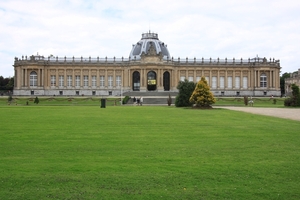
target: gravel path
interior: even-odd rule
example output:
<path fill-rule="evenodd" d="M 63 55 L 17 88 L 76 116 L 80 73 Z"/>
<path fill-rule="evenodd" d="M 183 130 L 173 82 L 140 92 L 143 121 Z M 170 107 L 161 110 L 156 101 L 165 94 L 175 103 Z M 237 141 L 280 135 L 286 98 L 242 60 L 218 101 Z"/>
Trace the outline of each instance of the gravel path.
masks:
<path fill-rule="evenodd" d="M 296 108 L 265 108 L 247 107 L 240 107 L 226 106 L 222 107 L 217 106 L 215 107 L 221 108 L 238 111 L 241 111 L 256 114 L 270 116 L 282 118 L 295 120 L 300 121 L 300 109 Z"/>

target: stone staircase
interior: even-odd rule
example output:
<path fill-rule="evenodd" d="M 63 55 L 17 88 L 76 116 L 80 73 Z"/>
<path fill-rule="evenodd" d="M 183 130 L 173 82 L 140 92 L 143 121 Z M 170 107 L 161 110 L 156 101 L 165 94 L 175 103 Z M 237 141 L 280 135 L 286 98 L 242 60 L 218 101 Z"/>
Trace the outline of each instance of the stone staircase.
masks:
<path fill-rule="evenodd" d="M 167 105 L 167 100 L 169 97 L 169 95 L 171 95 L 172 103 L 172 105 L 174 105 L 176 96 L 177 96 L 178 92 L 168 92 L 170 91 L 164 92 L 155 92 L 157 91 L 150 92 L 143 92 L 129 91 L 131 92 L 127 92 L 123 93 L 123 96 L 129 96 L 132 98 L 128 101 L 127 105 L 133 105 L 133 99 L 134 97 L 138 98 L 143 97 L 143 104 L 146 105 Z"/>

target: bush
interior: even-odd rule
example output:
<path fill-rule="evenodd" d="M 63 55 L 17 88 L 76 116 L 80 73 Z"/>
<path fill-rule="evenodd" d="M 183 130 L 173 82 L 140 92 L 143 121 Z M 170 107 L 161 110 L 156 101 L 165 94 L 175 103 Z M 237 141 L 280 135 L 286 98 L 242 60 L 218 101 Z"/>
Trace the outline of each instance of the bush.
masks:
<path fill-rule="evenodd" d="M 39 102 L 39 100 L 37 96 L 34 101 L 35 104 L 38 104 Z"/>
<path fill-rule="evenodd" d="M 129 96 L 125 96 L 122 101 L 122 104 L 127 104 L 130 98 Z"/>
<path fill-rule="evenodd" d="M 299 107 L 300 105 L 300 91 L 298 86 L 294 84 L 292 84 L 292 96 L 290 98 L 286 99 L 285 100 L 284 105 L 286 106 L 290 106 Z"/>
<path fill-rule="evenodd" d="M 175 106 L 178 107 L 184 107 L 191 106 L 192 104 L 189 100 L 189 99 L 193 92 L 195 88 L 195 83 L 193 82 L 189 82 L 186 78 L 184 81 L 180 81 L 178 84 L 177 88 L 179 91 L 179 93 L 176 97 L 175 102 Z"/>

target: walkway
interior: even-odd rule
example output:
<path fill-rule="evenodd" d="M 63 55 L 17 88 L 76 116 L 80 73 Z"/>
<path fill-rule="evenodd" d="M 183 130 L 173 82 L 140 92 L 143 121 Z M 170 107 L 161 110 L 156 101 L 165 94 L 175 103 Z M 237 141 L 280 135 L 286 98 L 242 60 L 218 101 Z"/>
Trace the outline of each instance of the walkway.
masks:
<path fill-rule="evenodd" d="M 300 121 L 300 109 L 298 108 L 268 108 L 250 107 L 242 107 L 224 106 L 214 106 L 217 108 L 222 108 L 231 110 L 247 112 L 249 113 L 263 115 L 277 117 L 282 118 L 295 120 Z"/>

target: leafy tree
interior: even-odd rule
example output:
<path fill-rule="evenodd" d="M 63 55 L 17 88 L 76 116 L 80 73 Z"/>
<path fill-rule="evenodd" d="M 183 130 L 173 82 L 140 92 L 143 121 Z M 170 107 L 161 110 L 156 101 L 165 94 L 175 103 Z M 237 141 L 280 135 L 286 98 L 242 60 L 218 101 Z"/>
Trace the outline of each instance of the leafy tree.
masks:
<path fill-rule="evenodd" d="M 34 101 L 35 104 L 38 104 L 39 102 L 39 100 L 37 96 Z"/>
<path fill-rule="evenodd" d="M 287 106 L 295 106 L 299 107 L 300 105 L 300 91 L 298 86 L 294 84 L 291 85 L 292 93 L 292 97 L 285 99 L 284 105 Z"/>
<path fill-rule="evenodd" d="M 201 79 L 197 84 L 189 100 L 191 103 L 196 104 L 196 107 L 211 107 L 212 104 L 216 102 L 216 101 L 212 93 L 211 92 L 207 82 L 204 77 L 201 77 Z"/>
<path fill-rule="evenodd" d="M 281 78 L 280 76 L 280 81 L 281 95 L 284 95 L 285 93 L 285 79 L 290 77 L 290 73 L 284 72 L 286 73 L 282 74 Z"/>
<path fill-rule="evenodd" d="M 189 99 L 191 95 L 192 94 L 195 87 L 195 83 L 193 82 L 189 82 L 186 78 L 184 81 L 180 81 L 178 84 L 177 89 L 179 90 L 179 94 L 176 97 L 175 102 L 175 106 L 178 107 L 185 107 L 190 106 L 193 104 L 189 102 Z"/>

